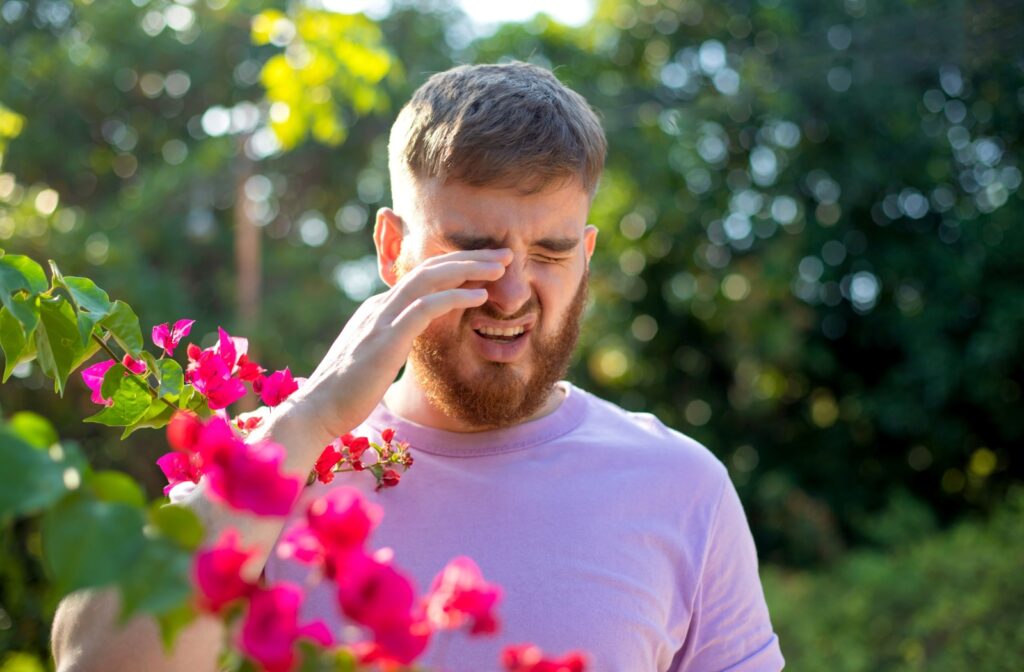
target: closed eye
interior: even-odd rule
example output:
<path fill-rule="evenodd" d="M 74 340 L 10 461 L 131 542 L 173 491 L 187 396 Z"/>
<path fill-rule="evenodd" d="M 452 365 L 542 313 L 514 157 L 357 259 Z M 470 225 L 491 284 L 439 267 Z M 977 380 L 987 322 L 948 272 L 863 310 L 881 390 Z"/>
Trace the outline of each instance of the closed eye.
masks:
<path fill-rule="evenodd" d="M 569 257 L 553 257 L 542 255 L 534 255 L 534 258 L 544 263 L 559 263 L 567 260 Z"/>

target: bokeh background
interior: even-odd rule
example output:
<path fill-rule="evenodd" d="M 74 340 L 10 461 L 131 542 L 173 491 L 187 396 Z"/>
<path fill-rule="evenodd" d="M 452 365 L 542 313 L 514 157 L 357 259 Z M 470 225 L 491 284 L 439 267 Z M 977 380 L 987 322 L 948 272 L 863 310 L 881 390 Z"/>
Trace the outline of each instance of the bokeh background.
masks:
<path fill-rule="evenodd" d="M 457 64 L 521 59 L 549 67 L 599 110 L 611 145 L 607 169 L 590 217 L 601 232 L 592 275 L 592 302 L 571 377 L 579 384 L 631 410 L 648 411 L 707 445 L 727 466 L 743 498 L 761 555 L 766 592 L 789 667 L 795 670 L 1020 670 L 1024 664 L 1024 404 L 1024 242 L 1021 157 L 1024 102 L 1024 6 L 1015 0 L 728 0 L 603 0 L 561 15 L 494 24 L 493 3 L 395 2 L 211 0 L 6 0 L 0 3 L 0 247 L 87 277 L 137 309 L 144 327 L 182 317 L 198 319 L 191 339 L 210 346 L 218 325 L 251 339 L 251 352 L 267 366 L 309 374 L 359 302 L 382 288 L 375 275 L 370 232 L 375 209 L 389 203 L 385 137 L 396 110 L 430 74 Z M 79 421 L 93 408 L 78 376 L 61 400 L 34 366 L 24 365 L 0 389 L 3 412 L 29 408 L 47 415 L 99 465 L 128 470 L 158 495 L 162 434 L 141 431 L 122 443 L 115 432 Z M 52 607 L 45 598 L 33 521 L 3 528 L 0 570 L 0 670 L 36 669 L 45 655 Z"/>

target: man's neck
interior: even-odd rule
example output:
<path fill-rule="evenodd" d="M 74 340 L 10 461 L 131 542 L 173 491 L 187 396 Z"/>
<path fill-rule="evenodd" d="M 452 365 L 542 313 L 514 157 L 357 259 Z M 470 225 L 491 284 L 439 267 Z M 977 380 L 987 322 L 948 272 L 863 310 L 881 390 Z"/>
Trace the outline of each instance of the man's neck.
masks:
<path fill-rule="evenodd" d="M 400 379 L 391 385 L 383 400 L 386 407 L 395 414 L 407 420 L 420 425 L 446 431 L 465 433 L 473 433 L 487 430 L 492 428 L 474 426 L 444 413 L 431 404 L 423 389 L 415 382 L 413 374 L 409 371 L 408 366 Z M 561 404 L 565 397 L 564 390 L 559 386 L 554 386 L 547 399 L 540 409 L 520 422 L 519 424 L 538 419 L 554 412 Z"/>

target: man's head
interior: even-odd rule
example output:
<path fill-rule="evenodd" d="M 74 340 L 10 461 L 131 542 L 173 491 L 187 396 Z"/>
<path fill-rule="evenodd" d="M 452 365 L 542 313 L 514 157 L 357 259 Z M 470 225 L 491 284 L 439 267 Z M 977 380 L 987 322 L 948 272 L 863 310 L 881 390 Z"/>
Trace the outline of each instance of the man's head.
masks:
<path fill-rule="evenodd" d="M 585 222 L 603 165 L 607 145 L 598 119 L 582 97 L 563 86 L 550 72 L 530 64 L 514 63 L 505 65 L 463 66 L 432 76 L 403 108 L 391 131 L 389 158 L 394 209 L 383 208 L 378 214 L 375 235 L 382 278 L 390 284 L 428 257 L 464 249 L 509 247 L 514 256 L 503 277 L 493 282 L 466 285 L 486 287 L 489 299 L 481 308 L 453 313 L 435 321 L 416 341 L 409 362 L 412 375 L 435 408 L 467 424 L 482 428 L 510 425 L 529 417 L 545 403 L 554 383 L 564 375 L 576 340 L 586 296 L 587 270 L 597 231 Z M 522 335 L 509 337 L 493 330 L 526 329 Z"/>

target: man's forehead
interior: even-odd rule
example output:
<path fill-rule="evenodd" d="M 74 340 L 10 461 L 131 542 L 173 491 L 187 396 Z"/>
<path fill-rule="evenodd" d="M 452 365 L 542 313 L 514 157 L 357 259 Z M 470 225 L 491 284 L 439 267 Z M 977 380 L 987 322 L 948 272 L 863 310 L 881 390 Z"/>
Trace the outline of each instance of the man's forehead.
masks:
<path fill-rule="evenodd" d="M 421 192 L 421 212 L 427 236 L 459 249 L 477 249 L 509 246 L 522 240 L 553 250 L 568 250 L 575 246 L 581 238 L 589 210 L 589 196 L 577 185 L 564 185 L 533 194 L 522 194 L 514 190 L 475 187 L 459 184 L 450 184 Z"/>

